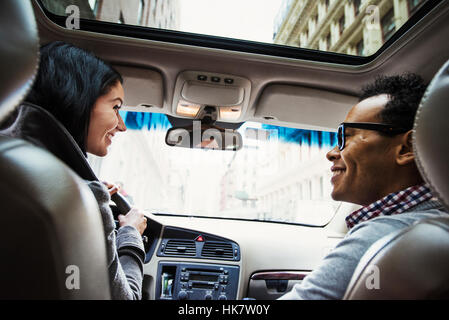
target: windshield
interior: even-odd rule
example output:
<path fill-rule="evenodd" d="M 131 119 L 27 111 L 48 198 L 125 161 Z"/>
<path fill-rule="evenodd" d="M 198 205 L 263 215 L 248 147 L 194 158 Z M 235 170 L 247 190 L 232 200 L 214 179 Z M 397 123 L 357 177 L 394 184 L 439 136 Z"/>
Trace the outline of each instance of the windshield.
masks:
<path fill-rule="evenodd" d="M 254 219 L 266 221 L 275 221 L 322 226 L 328 223 L 333 216 L 339 204 L 330 198 L 331 163 L 325 157 L 326 152 L 336 144 L 336 134 L 332 132 L 322 132 L 274 126 L 251 122 L 245 122 L 238 130 L 243 136 L 243 148 L 238 151 L 229 151 L 170 147 L 165 142 L 165 135 L 171 124 L 165 114 L 120 111 L 128 130 L 116 136 L 107 156 L 102 158 L 89 155 L 89 161 L 100 180 L 122 185 L 121 192 L 136 206 L 154 213 L 245 219 Z"/>
<path fill-rule="evenodd" d="M 372 55 L 422 7 L 426 0 L 362 0 L 272 0 L 268 1 L 252 0 L 130 0 L 125 1 L 103 0 L 40 0 L 51 13 L 63 16 L 77 15 L 82 18 L 119 24 L 136 25 L 145 27 L 208 35 L 317 50 L 341 53 L 350 55 L 367 56 Z"/>

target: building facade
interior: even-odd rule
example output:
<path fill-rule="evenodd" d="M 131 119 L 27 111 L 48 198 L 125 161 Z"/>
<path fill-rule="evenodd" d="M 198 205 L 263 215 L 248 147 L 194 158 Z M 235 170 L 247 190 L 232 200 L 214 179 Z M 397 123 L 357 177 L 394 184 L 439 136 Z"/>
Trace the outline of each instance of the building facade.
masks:
<path fill-rule="evenodd" d="M 272 220 L 320 225 L 326 224 L 340 204 L 330 197 L 332 187 L 330 181 L 332 174 L 330 170 L 331 163 L 326 159 L 326 153 L 331 149 L 335 142 L 335 133 L 292 129 L 288 128 L 264 126 L 265 128 L 259 129 L 257 140 L 245 139 L 244 147 L 236 153 L 229 165 L 222 179 L 222 196 L 220 210 L 222 215 L 239 214 L 243 218 L 252 217 L 263 220 Z M 259 136 L 264 133 L 265 137 Z"/>
<path fill-rule="evenodd" d="M 79 8 L 81 18 L 104 21 L 107 22 L 119 23 L 174 30 L 178 30 L 180 23 L 180 7 L 179 0 L 60 0 L 57 2 L 49 0 L 42 0 L 45 7 L 55 14 L 65 16 L 67 7 L 74 5 Z"/>
<path fill-rule="evenodd" d="M 177 30 L 179 27 L 179 14 L 180 8 L 178 0 L 90 0 L 89 3 L 97 20 L 150 27 Z"/>
<path fill-rule="evenodd" d="M 284 0 L 274 23 L 273 43 L 297 47 L 355 55 L 369 56 L 377 51 L 419 8 L 426 1 L 420 0 Z"/>

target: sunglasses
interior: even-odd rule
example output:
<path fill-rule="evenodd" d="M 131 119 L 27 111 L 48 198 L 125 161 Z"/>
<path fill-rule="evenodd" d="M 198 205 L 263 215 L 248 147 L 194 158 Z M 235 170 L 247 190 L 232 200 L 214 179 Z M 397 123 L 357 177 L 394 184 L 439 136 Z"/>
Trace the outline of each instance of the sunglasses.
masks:
<path fill-rule="evenodd" d="M 337 132 L 337 140 L 338 146 L 340 151 L 344 149 L 345 145 L 345 128 L 349 127 L 350 128 L 354 128 L 361 129 L 378 131 L 388 135 L 394 135 L 406 132 L 410 129 L 401 128 L 392 126 L 388 124 L 374 123 L 346 123 L 344 122 L 339 125 Z"/>

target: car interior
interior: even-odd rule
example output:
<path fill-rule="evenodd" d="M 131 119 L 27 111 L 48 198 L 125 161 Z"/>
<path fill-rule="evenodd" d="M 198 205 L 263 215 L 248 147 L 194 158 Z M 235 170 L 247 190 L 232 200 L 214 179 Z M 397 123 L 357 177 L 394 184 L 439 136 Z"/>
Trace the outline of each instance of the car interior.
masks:
<path fill-rule="evenodd" d="M 370 56 L 355 55 L 252 41 L 127 24 L 103 21 L 83 16 L 84 8 L 91 1 L 62 1 L 82 8 L 79 27 L 71 28 L 67 23 L 70 11 L 63 15 L 54 12 L 46 0 L 19 1 L 7 0 L 0 3 L 2 45 L 1 50 L 0 123 L 23 101 L 38 70 L 39 46 L 54 41 L 65 41 L 90 51 L 116 68 L 124 78 L 125 100 L 121 113 L 128 128 L 117 140 L 104 160 L 91 155 L 87 158 L 69 152 L 58 157 L 21 139 L 0 135 L 0 166 L 3 226 L 0 241 L 4 253 L 0 269 L 0 299 L 110 299 L 104 238 L 99 211 L 94 197 L 82 179 L 102 179 L 123 183 L 123 191 L 111 206 L 120 212 L 134 204 L 142 206 L 149 221 L 144 236 L 146 253 L 142 297 L 146 300 L 274 300 L 291 290 L 294 285 L 301 282 L 344 237 L 347 231 L 345 217 L 360 206 L 344 202 L 338 203 L 329 198 L 330 163 L 324 156 L 335 144 L 335 131 L 350 108 L 357 103 L 359 90 L 378 76 L 415 72 L 430 83 L 415 120 L 414 141 L 420 171 L 436 197 L 449 209 L 448 171 L 447 106 L 449 87 L 449 1 L 423 1 L 415 14 Z M 346 291 L 345 299 L 418 299 L 447 297 L 449 293 L 449 219 L 428 220 L 380 240 L 364 255 Z M 388 272 L 381 273 L 382 290 L 368 290 L 365 285 L 368 265 L 374 261 Z M 66 290 L 67 266 L 76 266 L 82 271 L 79 290 Z M 179 145 L 183 132 L 191 133 L 195 126 L 201 130 L 200 140 Z M 284 166 L 292 157 L 299 157 L 303 166 Z M 203 146 L 204 138 L 221 142 L 218 147 Z M 55 119 L 40 119 L 56 126 Z M 300 172 L 304 176 L 300 182 L 294 179 Z M 392 1 L 376 1 L 381 6 Z M 67 134 L 61 129 L 59 140 Z M 300 137 L 298 142 L 291 142 L 292 137 Z M 308 151 L 299 151 L 304 144 Z"/>

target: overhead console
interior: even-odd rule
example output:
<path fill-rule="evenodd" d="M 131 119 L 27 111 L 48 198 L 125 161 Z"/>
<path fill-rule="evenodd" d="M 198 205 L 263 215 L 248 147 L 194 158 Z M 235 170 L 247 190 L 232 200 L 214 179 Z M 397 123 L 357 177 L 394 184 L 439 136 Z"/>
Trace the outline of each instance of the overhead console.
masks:
<path fill-rule="evenodd" d="M 218 121 L 240 122 L 248 107 L 251 88 L 251 84 L 249 80 L 245 78 L 228 74 L 214 73 L 198 71 L 184 71 L 177 78 L 173 99 L 172 111 L 174 116 L 178 117 L 194 119 L 201 119 L 206 107 L 212 107 L 216 109 Z"/>
<path fill-rule="evenodd" d="M 157 250 L 157 256 L 163 258 L 189 258 L 189 260 L 176 261 L 172 259 L 165 261 L 159 261 L 157 266 L 156 289 L 156 299 L 167 300 L 221 300 L 236 299 L 239 281 L 240 268 L 236 263 L 240 261 L 240 249 L 238 244 L 231 240 L 213 235 L 175 227 L 165 227 L 161 241 Z M 190 259 L 201 259 L 201 262 L 190 262 Z M 211 263 L 204 263 L 204 260 L 211 260 Z"/>

